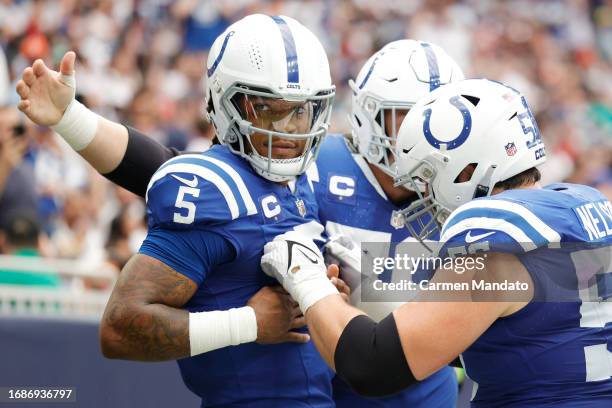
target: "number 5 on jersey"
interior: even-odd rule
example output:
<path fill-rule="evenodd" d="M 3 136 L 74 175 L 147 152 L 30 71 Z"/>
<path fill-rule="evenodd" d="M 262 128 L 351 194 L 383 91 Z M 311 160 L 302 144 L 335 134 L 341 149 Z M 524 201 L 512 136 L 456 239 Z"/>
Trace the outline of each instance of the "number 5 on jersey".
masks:
<path fill-rule="evenodd" d="M 175 204 L 175 207 L 187 210 L 187 214 L 183 215 L 179 212 L 175 212 L 173 220 L 177 223 L 186 224 L 190 224 L 194 222 L 195 218 L 196 208 L 195 203 L 185 200 L 185 196 L 188 195 L 193 197 L 198 198 L 200 194 L 200 189 L 191 187 L 184 186 L 180 186 L 178 192 Z"/>

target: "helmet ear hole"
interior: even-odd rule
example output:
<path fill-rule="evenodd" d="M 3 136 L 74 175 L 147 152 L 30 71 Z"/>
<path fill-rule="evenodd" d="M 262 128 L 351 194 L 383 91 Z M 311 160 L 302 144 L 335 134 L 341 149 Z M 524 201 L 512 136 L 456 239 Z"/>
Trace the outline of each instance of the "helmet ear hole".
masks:
<path fill-rule="evenodd" d="M 474 173 L 478 165 L 478 163 L 471 163 L 467 165 L 462 169 L 462 170 L 457 176 L 454 181 L 455 184 L 468 182 L 471 180 Z"/>
<path fill-rule="evenodd" d="M 480 101 L 480 98 L 475 96 L 468 95 L 462 94 L 461 96 L 466 99 L 476 107 Z"/>
<path fill-rule="evenodd" d="M 379 126 L 383 127 L 382 116 L 382 109 L 381 109 L 376 113 L 375 118 L 376 124 L 377 122 Z M 384 132 L 385 132 L 384 128 L 383 131 Z"/>
<path fill-rule="evenodd" d="M 209 114 L 213 113 L 212 114 L 216 113 L 212 96 L 212 92 L 209 90 L 208 100 L 207 103 L 206 110 Z"/>

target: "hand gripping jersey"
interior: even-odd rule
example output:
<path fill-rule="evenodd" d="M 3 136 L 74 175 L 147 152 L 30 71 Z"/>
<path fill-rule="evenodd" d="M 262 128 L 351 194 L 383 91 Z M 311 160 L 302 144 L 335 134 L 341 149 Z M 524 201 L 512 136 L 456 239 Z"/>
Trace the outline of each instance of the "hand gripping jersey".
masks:
<path fill-rule="evenodd" d="M 569 184 L 554 184 L 541 189 L 527 189 L 509 190 L 493 196 L 470 201 L 453 212 L 443 227 L 441 241 L 445 242 L 441 254 L 472 253 L 481 251 L 513 253 L 526 268 L 534 283 L 534 301 L 512 315 L 498 319 L 483 335 L 461 355 L 467 374 L 475 382 L 472 407 L 612 407 L 612 205 L 600 192 L 589 187 Z"/>
<path fill-rule="evenodd" d="M 245 306 L 249 298 L 264 286 L 278 284 L 259 269 L 265 243 L 288 230 L 299 230 L 320 241 L 323 229 L 318 220 L 318 209 L 311 186 L 305 175 L 297 178 L 293 192 L 286 186 L 270 182 L 256 175 L 248 163 L 230 152 L 225 146 L 218 145 L 201 154 L 188 154 L 171 159 L 159 168 L 150 181 L 147 193 L 147 209 L 149 220 L 149 234 L 141 249 L 142 253 L 155 257 L 196 282 L 199 288 L 184 308 L 190 312 L 220 310 Z M 304 344 L 287 343 L 276 345 L 261 345 L 254 342 L 217 350 L 178 361 L 182 376 L 188 388 L 202 398 L 202 406 L 264 407 L 332 407 L 331 372 L 311 342 Z M 224 253 L 214 255 L 218 247 L 224 248 Z"/>
<path fill-rule="evenodd" d="M 388 199 L 362 156 L 352 152 L 342 135 L 328 135 L 322 144 L 316 164 L 308 169 L 308 175 L 314 186 L 319 208 L 319 214 L 329 236 L 340 233 L 350 237 L 355 242 L 369 242 L 388 243 L 381 246 L 381 256 L 393 256 L 396 244 L 408 240 L 414 241 L 405 227 L 394 222 L 393 211 L 401 209 L 388 200 Z M 365 398 L 356 394 L 339 378 L 334 378 L 334 399 L 338 407 L 454 407 L 457 394 L 457 386 L 455 374 L 451 368 L 445 367 L 424 381 L 398 394 L 383 398 Z M 353 303 L 376 318 L 381 319 L 394 307 L 382 302 L 360 302 L 359 289 L 355 290 L 355 285 L 360 283 L 360 277 L 343 277 L 352 284 L 353 292 L 352 299 Z M 381 280 L 392 279 L 391 270 L 381 274 Z"/>

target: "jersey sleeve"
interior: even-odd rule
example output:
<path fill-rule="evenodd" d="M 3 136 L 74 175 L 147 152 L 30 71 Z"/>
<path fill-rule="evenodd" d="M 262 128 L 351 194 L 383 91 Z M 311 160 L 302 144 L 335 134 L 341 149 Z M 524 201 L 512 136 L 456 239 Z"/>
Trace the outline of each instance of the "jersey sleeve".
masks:
<path fill-rule="evenodd" d="M 476 252 L 496 252 L 520 254 L 544 247 L 558 245 L 561 239 L 559 234 L 532 211 L 522 204 L 511 201 L 498 199 L 483 199 L 472 201 L 461 206 L 452 213 L 443 226 L 440 239 L 441 244 L 440 255 L 449 255 L 464 254 Z"/>
<path fill-rule="evenodd" d="M 149 228 L 186 229 L 223 224 L 239 218 L 257 213 L 256 207 L 244 182 L 238 172 L 222 161 L 213 157 L 208 157 L 202 154 L 186 154 L 170 160 L 160 167 L 150 180 L 146 194 Z"/>
<path fill-rule="evenodd" d="M 199 285 L 203 282 L 207 275 L 213 267 L 232 261 L 236 256 L 235 248 L 227 239 L 214 232 L 202 230 L 168 230 L 157 228 L 149 231 L 149 232 L 138 253 L 153 257 L 192 280 Z"/>

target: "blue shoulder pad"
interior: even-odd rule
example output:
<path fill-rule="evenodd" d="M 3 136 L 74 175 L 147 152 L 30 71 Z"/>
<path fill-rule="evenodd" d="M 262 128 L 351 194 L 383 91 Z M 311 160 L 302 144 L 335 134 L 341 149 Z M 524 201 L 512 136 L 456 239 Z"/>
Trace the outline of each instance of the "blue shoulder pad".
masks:
<path fill-rule="evenodd" d="M 178 229 L 182 228 L 228 221 L 257 213 L 257 208 L 239 172 L 234 168 L 211 155 L 203 154 L 189 154 L 173 158 L 160 167 L 150 180 L 146 196 L 150 228 L 155 226 Z"/>
<path fill-rule="evenodd" d="M 452 213 L 443 226 L 440 240 L 442 244 L 441 255 L 453 248 L 465 247 L 465 253 L 486 252 L 524 253 L 542 247 L 558 245 L 561 240 L 560 234 L 553 229 L 529 209 L 518 203 L 500 199 L 484 198 L 469 202 L 461 206 Z"/>

